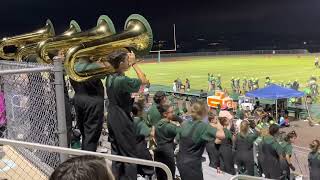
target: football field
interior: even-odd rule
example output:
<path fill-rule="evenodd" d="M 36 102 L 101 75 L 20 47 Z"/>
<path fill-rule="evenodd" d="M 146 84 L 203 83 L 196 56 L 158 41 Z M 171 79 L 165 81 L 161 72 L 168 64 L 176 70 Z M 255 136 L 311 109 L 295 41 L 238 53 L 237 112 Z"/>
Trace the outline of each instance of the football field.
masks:
<path fill-rule="evenodd" d="M 269 76 L 276 83 L 298 80 L 300 84 L 300 87 L 304 87 L 312 74 L 319 78 L 320 69 L 315 68 L 314 65 L 315 54 L 308 55 L 262 55 L 228 56 L 189 57 L 167 58 L 162 58 L 161 63 L 156 63 L 153 59 L 153 61 L 147 59 L 140 66 L 148 77 L 152 85 L 162 85 L 172 87 L 173 81 L 179 77 L 184 82 L 187 77 L 191 82 L 191 89 L 198 90 L 202 89 L 207 90 L 207 73 L 213 73 L 216 77 L 219 73 L 221 75 L 223 88 L 230 89 L 230 81 L 232 77 L 241 79 L 241 86 L 243 77 L 250 78 L 258 78 L 259 80 L 260 88 L 264 85 L 266 76 Z M 128 76 L 135 76 L 135 74 L 131 68 Z"/>

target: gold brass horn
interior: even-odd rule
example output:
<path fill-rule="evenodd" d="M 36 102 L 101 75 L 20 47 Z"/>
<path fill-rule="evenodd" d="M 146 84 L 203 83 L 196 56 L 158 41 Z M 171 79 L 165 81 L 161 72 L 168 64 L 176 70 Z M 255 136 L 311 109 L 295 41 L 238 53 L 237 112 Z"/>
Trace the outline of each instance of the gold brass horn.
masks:
<path fill-rule="evenodd" d="M 50 38 L 39 43 L 36 50 L 39 57 L 46 63 L 52 63 L 52 58 L 51 60 L 48 56 L 48 52 L 55 50 L 65 49 L 66 50 L 73 46 L 77 45 L 77 44 L 85 42 L 90 41 L 114 34 L 115 34 L 115 30 L 114 25 L 110 18 L 105 15 L 101 15 L 103 16 L 100 16 L 97 22 L 97 26 L 93 28 L 83 32 L 79 32 L 75 34 L 73 34 L 69 36 L 58 36 Z"/>
<path fill-rule="evenodd" d="M 20 48 L 18 50 L 16 57 L 18 61 L 22 61 L 27 57 L 32 54 L 36 54 L 36 49 L 39 43 L 32 43 L 34 44 L 27 45 Z M 69 27 L 65 32 L 58 36 L 55 37 L 69 37 L 74 34 L 82 31 L 80 27 L 76 21 L 72 20 L 70 23 Z M 40 64 L 41 63 L 43 63 L 43 61 L 41 58 L 37 58 L 39 60 L 41 60 Z M 49 39 L 52 39 L 50 36 Z M 40 43 L 43 42 L 42 40 Z"/>
<path fill-rule="evenodd" d="M 46 21 L 46 25 L 42 28 L 32 32 L 15 36 L 11 37 L 6 37 L 1 40 L 0 45 L 0 57 L 4 59 L 16 59 L 16 50 L 23 46 L 35 43 L 53 36 L 55 35 L 55 32 L 52 24 L 50 20 L 49 19 Z M 8 51 L 7 47 L 8 48 L 9 48 L 12 47 L 13 49 L 12 51 Z"/>
<path fill-rule="evenodd" d="M 129 16 L 125 24 L 124 31 L 120 33 L 113 35 L 101 38 L 91 41 L 82 43 L 69 49 L 66 55 L 66 58 L 64 63 L 65 69 L 70 78 L 76 81 L 80 82 L 98 76 L 104 76 L 111 73 L 115 71 L 113 67 L 106 61 L 104 57 L 112 52 L 112 51 L 120 49 L 125 49 L 129 51 L 132 51 L 139 56 L 147 54 L 151 50 L 153 42 L 153 37 L 152 30 L 149 24 L 145 18 L 137 14 L 132 14 L 134 15 Z M 81 58 L 86 57 L 88 58 Z"/>

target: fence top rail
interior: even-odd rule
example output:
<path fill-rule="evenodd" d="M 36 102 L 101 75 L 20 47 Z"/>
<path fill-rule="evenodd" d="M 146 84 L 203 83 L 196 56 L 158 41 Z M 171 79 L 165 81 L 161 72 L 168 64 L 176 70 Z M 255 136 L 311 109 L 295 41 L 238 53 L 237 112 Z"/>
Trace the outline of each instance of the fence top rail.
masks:
<path fill-rule="evenodd" d="M 16 61 L 2 60 L 0 58 L 0 65 L 4 65 L 17 66 L 30 68 L 33 67 L 49 67 L 53 65 L 51 64 L 43 64 L 32 62 L 20 62 Z"/>
<path fill-rule="evenodd" d="M 235 175 L 237 176 L 233 176 L 233 177 L 229 179 L 232 180 L 244 179 L 249 180 L 269 180 L 266 178 L 253 176 L 243 175 Z"/>
<path fill-rule="evenodd" d="M 21 62 L 4 60 L 0 60 L 0 66 L 3 66 L 2 71 L 1 69 L 0 75 L 19 74 L 29 73 L 46 72 L 53 72 L 54 70 L 54 66 L 50 64 L 42 64 L 30 62 Z"/>
<path fill-rule="evenodd" d="M 49 72 L 53 71 L 53 68 L 51 67 L 33 67 L 31 68 L 26 68 L 18 69 L 14 69 L 2 70 L 0 73 L 0 75 L 4 75 L 17 74 L 34 73 L 41 72 Z"/>
<path fill-rule="evenodd" d="M 165 164 L 158 162 L 151 161 L 140 159 L 127 157 L 108 154 L 92 152 L 80 150 L 59 147 L 40 144 L 34 143 L 25 142 L 13 140 L 3 139 L 5 138 L 0 138 L 0 144 L 5 145 L 7 145 L 17 147 L 21 147 L 34 149 L 47 151 L 49 152 L 53 152 L 66 154 L 77 155 L 79 156 L 84 155 L 92 155 L 102 157 L 109 160 L 114 161 L 129 163 L 142 165 L 161 168 L 162 169 L 166 172 L 168 179 L 168 180 L 172 180 L 172 175 L 170 170 Z"/>

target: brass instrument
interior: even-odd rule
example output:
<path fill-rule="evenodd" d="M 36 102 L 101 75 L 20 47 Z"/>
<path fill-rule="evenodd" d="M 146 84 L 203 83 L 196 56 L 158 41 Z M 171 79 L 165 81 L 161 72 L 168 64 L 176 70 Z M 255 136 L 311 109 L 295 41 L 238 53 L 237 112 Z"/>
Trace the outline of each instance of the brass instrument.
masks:
<path fill-rule="evenodd" d="M 18 49 L 18 51 L 16 57 L 18 61 L 22 61 L 28 56 L 32 54 L 36 54 L 36 49 L 38 45 L 38 43 L 34 43 L 22 47 Z M 69 37 L 74 34 L 82 31 L 80 27 L 76 21 L 73 20 L 70 22 L 69 29 L 65 31 L 65 32 L 58 36 L 55 37 Z M 37 59 L 43 61 L 42 58 L 39 58 Z M 56 38 L 54 37 L 50 37 L 49 39 Z M 39 62 L 42 63 L 44 62 Z M 45 39 L 44 41 L 46 41 Z M 41 42 L 43 42 L 42 40 Z"/>
<path fill-rule="evenodd" d="M 79 82 L 87 80 L 94 77 L 101 77 L 111 73 L 115 72 L 115 69 L 107 62 L 105 57 L 113 51 L 120 49 L 124 49 L 130 51 L 132 51 L 139 56 L 149 53 L 152 47 L 153 41 L 153 37 L 152 30 L 149 24 L 145 18 L 141 16 L 136 14 L 132 14 L 126 21 L 124 31 L 120 33 L 90 41 L 82 43 L 69 49 L 66 55 L 66 58 L 64 63 L 65 69 L 70 78 L 74 80 Z"/>
<path fill-rule="evenodd" d="M 67 50 L 71 47 L 81 43 L 98 39 L 102 37 L 108 36 L 114 34 L 115 34 L 115 30 L 114 25 L 110 18 L 105 15 L 101 15 L 103 16 L 100 16 L 97 22 L 97 26 L 86 31 L 68 35 L 68 36 L 64 35 L 53 37 L 40 42 L 37 47 L 36 51 L 38 55 L 43 61 L 45 63 L 52 63 L 52 59 L 48 56 L 48 52 L 56 50 Z"/>
<path fill-rule="evenodd" d="M 0 45 L 0 57 L 4 59 L 16 59 L 16 55 L 17 51 L 15 51 L 23 46 L 35 43 L 53 36 L 55 35 L 55 32 L 52 24 L 50 20 L 46 20 L 46 25 L 42 28 L 32 32 L 15 36 L 11 37 L 6 37 L 1 40 Z M 13 51 L 8 51 L 8 47 L 9 48 L 13 48 Z"/>

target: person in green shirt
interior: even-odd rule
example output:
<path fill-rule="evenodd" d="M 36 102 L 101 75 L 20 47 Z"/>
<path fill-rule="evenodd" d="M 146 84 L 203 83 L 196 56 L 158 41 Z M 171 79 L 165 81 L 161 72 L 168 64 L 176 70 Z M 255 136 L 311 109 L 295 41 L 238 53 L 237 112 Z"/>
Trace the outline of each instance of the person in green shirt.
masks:
<path fill-rule="evenodd" d="M 247 86 L 248 82 L 246 77 L 244 77 L 243 80 L 242 89 L 244 95 L 247 91 Z"/>
<path fill-rule="evenodd" d="M 106 86 L 109 102 L 107 120 L 108 120 L 109 142 L 111 143 L 112 151 L 111 151 L 113 155 L 117 155 L 136 158 L 139 157 L 137 152 L 136 143 L 136 138 L 133 120 L 131 116 L 133 101 L 131 97 L 131 93 L 138 92 L 141 85 L 146 85 L 148 81 L 145 75 L 136 63 L 136 61 L 134 53 L 127 53 L 127 51 L 119 50 L 120 51 L 115 51 L 109 54 L 107 58 L 109 63 L 112 65 L 116 72 L 108 77 L 106 82 Z M 117 162 L 113 161 L 112 164 L 113 172 L 116 179 L 137 180 L 137 165 Z M 139 78 L 130 78 L 124 75 L 127 70 L 132 66 Z"/>
<path fill-rule="evenodd" d="M 318 140 L 313 140 L 310 146 L 311 151 L 308 156 L 308 161 L 310 176 L 310 180 L 319 180 L 320 174 L 320 154 L 319 150 L 320 146 L 320 141 Z"/>
<path fill-rule="evenodd" d="M 148 127 L 143 119 L 144 100 L 138 100 L 140 101 L 134 103 L 132 109 L 133 118 L 134 122 L 134 127 L 136 136 L 137 146 L 136 144 L 137 151 L 139 158 L 149 160 L 153 160 L 148 148 L 147 143 L 147 138 L 153 138 L 154 136 L 154 128 L 152 128 Z M 152 167 L 146 166 L 142 166 L 138 165 L 138 174 L 142 175 L 143 177 L 147 177 L 151 178 L 154 173 L 154 168 Z"/>
<path fill-rule="evenodd" d="M 235 142 L 235 149 L 236 153 L 235 157 L 237 166 L 239 170 L 243 170 L 244 174 L 252 176 L 254 176 L 254 162 L 253 151 L 254 141 L 258 138 L 258 134 L 256 130 L 252 133 L 249 132 L 249 121 L 245 120 L 243 120 L 240 124 L 240 133 L 237 134 Z"/>
<path fill-rule="evenodd" d="M 195 102 L 190 109 L 190 114 L 192 118 L 192 121 L 186 121 L 182 123 L 181 130 L 176 138 L 179 142 L 179 151 L 177 155 L 177 166 L 179 170 L 180 176 L 182 180 L 203 180 L 202 163 L 201 158 L 207 143 L 216 139 L 216 138 L 223 139 L 225 138 L 225 136 L 222 125 L 218 122 L 215 127 L 214 127 L 202 121 L 205 119 L 208 114 L 208 108 L 206 103 L 200 102 Z"/>
<path fill-rule="evenodd" d="M 208 92 L 211 91 L 211 85 L 212 87 L 211 82 L 211 76 L 209 72 L 208 74 L 208 91 L 207 89 Z"/>
<path fill-rule="evenodd" d="M 158 106 L 160 115 L 161 114 L 162 118 L 155 126 L 155 138 L 157 145 L 157 147 L 154 152 L 154 160 L 163 163 L 168 166 L 171 171 L 173 180 L 175 176 L 175 162 L 174 155 L 175 145 L 174 140 L 180 129 L 179 125 L 178 127 L 176 123 L 177 122 L 173 122 L 174 115 L 174 111 L 173 107 L 169 104 L 165 104 L 160 106 Z M 166 174 L 162 169 L 158 168 L 156 168 L 156 170 L 157 180 L 167 180 L 167 178 Z"/>
<path fill-rule="evenodd" d="M 147 117 L 148 125 L 149 127 L 154 126 L 160 121 L 162 117 L 160 113 L 159 112 L 158 107 L 166 103 L 167 99 L 165 92 L 161 91 L 157 91 L 154 96 L 153 99 L 154 101 L 152 105 L 147 113 L 148 119 Z"/>
<path fill-rule="evenodd" d="M 215 142 L 216 138 L 215 140 L 209 141 L 206 145 L 206 150 L 208 154 L 209 158 L 209 166 L 213 168 L 215 168 L 219 171 L 220 166 L 219 155 L 219 150 L 220 144 L 216 144 Z M 209 111 L 208 114 L 208 119 L 209 123 L 211 126 L 215 126 L 218 122 L 218 116 L 213 111 Z"/>
<path fill-rule="evenodd" d="M 280 146 L 282 147 L 283 151 L 283 158 L 281 159 L 280 160 L 281 169 L 282 173 L 282 179 L 289 180 L 290 180 L 290 169 L 294 171 L 295 171 L 295 167 L 292 164 L 291 160 L 292 152 L 293 148 L 292 145 L 295 141 L 297 137 L 297 135 L 295 131 L 291 131 L 285 137 L 283 142 L 280 142 Z"/>
<path fill-rule="evenodd" d="M 230 122 L 230 120 L 226 117 L 219 117 L 219 121 L 222 126 L 223 126 L 223 130 L 225 135 L 225 138 L 219 142 L 217 142 L 221 144 L 219 150 L 221 163 L 221 170 L 227 173 L 234 175 L 235 173 L 234 165 L 233 150 L 233 136 L 232 132 L 228 129 Z"/>
<path fill-rule="evenodd" d="M 216 87 L 221 91 L 222 90 L 221 81 L 221 77 L 220 73 L 217 77 L 216 82 Z"/>
<path fill-rule="evenodd" d="M 259 148 L 259 152 L 261 152 L 259 155 L 259 161 L 261 162 L 261 166 L 264 174 L 266 178 L 273 179 L 280 179 L 281 175 L 280 163 L 280 159 L 282 156 L 283 152 L 282 148 L 276 138 L 279 134 L 279 126 L 276 124 L 271 124 L 269 128 L 269 135 L 263 137 L 262 141 Z"/>

